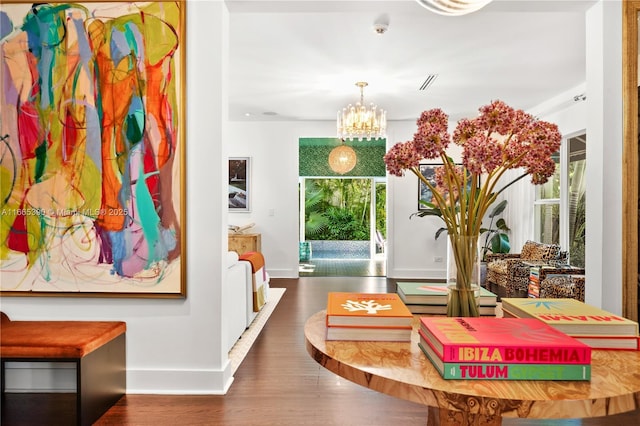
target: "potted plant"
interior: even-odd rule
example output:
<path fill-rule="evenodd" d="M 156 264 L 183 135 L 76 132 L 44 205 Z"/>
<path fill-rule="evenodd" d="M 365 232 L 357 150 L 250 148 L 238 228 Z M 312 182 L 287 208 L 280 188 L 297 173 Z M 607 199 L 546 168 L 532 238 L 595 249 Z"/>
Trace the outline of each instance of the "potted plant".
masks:
<path fill-rule="evenodd" d="M 484 235 L 484 243 L 481 252 L 481 261 L 486 263 L 486 255 L 489 253 L 509 253 L 510 249 L 510 242 L 507 234 L 510 230 L 505 221 L 504 218 L 497 219 L 494 226 L 494 221 L 496 217 L 503 213 L 507 205 L 507 200 L 503 200 L 494 207 L 488 216 L 491 219 L 488 228 L 480 228 L 480 236 Z"/>
<path fill-rule="evenodd" d="M 481 287 L 485 286 L 487 271 L 487 266 L 486 257 L 488 253 L 509 253 L 510 249 L 510 242 L 507 234 L 510 230 L 503 218 L 497 219 L 494 226 L 494 221 L 505 209 L 507 205 L 507 200 L 501 200 L 492 210 L 488 216 L 490 219 L 489 228 L 480 228 L 480 236 L 484 235 L 484 243 L 481 249 L 480 277 Z"/>

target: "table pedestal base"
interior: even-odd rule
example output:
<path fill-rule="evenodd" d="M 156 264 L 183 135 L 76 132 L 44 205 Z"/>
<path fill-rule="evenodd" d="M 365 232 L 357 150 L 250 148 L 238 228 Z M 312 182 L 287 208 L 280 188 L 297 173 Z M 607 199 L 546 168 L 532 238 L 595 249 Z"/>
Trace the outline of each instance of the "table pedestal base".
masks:
<path fill-rule="evenodd" d="M 428 407 L 428 411 L 427 426 L 498 426 L 502 424 L 502 419 L 500 415 L 488 415 L 480 413 L 453 411 L 435 407 Z"/>
<path fill-rule="evenodd" d="M 500 400 L 489 397 L 485 397 L 464 395 L 460 395 L 453 393 L 443 392 L 438 394 L 437 398 L 439 407 L 429 407 L 428 416 L 428 425 L 443 426 L 498 426 L 502 424 L 502 413 L 516 410 L 519 416 L 526 417 L 531 409 L 532 401 L 506 400 Z"/>

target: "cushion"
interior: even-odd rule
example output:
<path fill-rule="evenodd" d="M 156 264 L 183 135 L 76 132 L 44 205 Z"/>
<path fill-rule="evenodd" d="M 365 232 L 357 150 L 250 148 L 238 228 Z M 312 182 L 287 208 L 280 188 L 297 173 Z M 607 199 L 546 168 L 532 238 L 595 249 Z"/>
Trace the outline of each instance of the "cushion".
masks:
<path fill-rule="evenodd" d="M 520 258 L 523 260 L 548 260 L 557 259 L 560 253 L 560 246 L 555 244 L 545 244 L 532 241 L 528 240 L 522 248 Z"/>
<path fill-rule="evenodd" d="M 557 275 L 542 280 L 540 287 L 540 297 L 547 298 L 573 298 L 584 302 L 585 292 L 585 275 Z"/>
<path fill-rule="evenodd" d="M 502 274 L 506 274 L 509 263 L 507 260 L 502 259 L 500 260 L 494 261 L 488 264 L 487 268 L 495 272 Z"/>
<path fill-rule="evenodd" d="M 0 335 L 0 356 L 8 358 L 80 358 L 91 352 L 122 334 L 126 332 L 126 323 L 118 321 L 8 321 L 2 323 L 2 331 Z"/>

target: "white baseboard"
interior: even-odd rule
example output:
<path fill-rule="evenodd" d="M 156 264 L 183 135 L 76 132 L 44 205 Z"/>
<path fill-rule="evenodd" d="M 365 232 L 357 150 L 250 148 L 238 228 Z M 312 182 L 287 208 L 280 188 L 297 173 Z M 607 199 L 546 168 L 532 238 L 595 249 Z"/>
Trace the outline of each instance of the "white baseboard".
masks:
<path fill-rule="evenodd" d="M 231 363 L 227 360 L 225 367 L 221 370 L 143 370 L 127 369 L 127 394 L 195 394 L 222 395 L 226 394 L 233 381 Z M 69 393 L 76 392 L 76 372 L 74 364 L 70 363 L 24 362 L 8 362 L 5 367 L 6 393 Z"/>
<path fill-rule="evenodd" d="M 127 394 L 177 394 L 192 395 L 222 395 L 226 394 L 233 381 L 231 373 L 231 365 L 228 361 L 223 371 L 209 370 L 127 370 Z"/>
<path fill-rule="evenodd" d="M 446 279 L 446 270 L 438 269 L 403 269 L 398 268 L 394 269 L 387 269 L 387 277 L 395 279 L 429 279 L 433 280 L 442 279 L 442 280 Z"/>
<path fill-rule="evenodd" d="M 296 264 L 296 269 L 276 269 L 268 268 L 268 273 L 271 279 L 272 278 L 297 278 L 299 277 L 299 273 Z"/>

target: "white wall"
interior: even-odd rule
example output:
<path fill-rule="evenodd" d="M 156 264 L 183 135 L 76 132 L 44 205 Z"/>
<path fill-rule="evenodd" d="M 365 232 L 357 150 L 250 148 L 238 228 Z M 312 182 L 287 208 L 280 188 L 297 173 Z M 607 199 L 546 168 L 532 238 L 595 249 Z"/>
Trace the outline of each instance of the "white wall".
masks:
<path fill-rule="evenodd" d="M 623 143 L 622 126 L 622 13 L 620 1 L 599 1 L 586 12 L 586 83 L 530 111 L 542 119 L 557 123 L 563 135 L 572 135 L 583 130 L 587 132 L 586 239 L 585 267 L 586 273 L 586 302 L 622 315 L 622 230 L 621 226 L 622 210 L 622 147 Z M 513 238 L 514 248 L 533 235 L 533 226 L 531 210 L 534 194 L 524 181 L 506 195 L 520 201 L 517 208 L 508 212 L 508 223 L 518 223 L 520 229 L 529 229 L 529 237 L 519 233 Z M 572 97 L 584 92 L 588 99 L 584 102 L 572 103 Z M 562 104 L 561 110 L 552 106 Z"/>
<path fill-rule="evenodd" d="M 228 151 L 229 156 L 247 156 L 251 157 L 250 212 L 233 212 L 228 215 L 229 224 L 240 225 L 253 222 L 257 225 L 250 231 L 261 234 L 262 250 L 265 260 L 265 265 L 271 277 L 286 278 L 294 278 L 298 276 L 298 234 L 299 224 L 298 209 L 298 138 L 303 137 L 333 137 L 335 133 L 335 123 L 318 121 L 305 122 L 230 122 L 228 138 L 229 142 Z"/>
<path fill-rule="evenodd" d="M 446 233 L 442 234 L 439 239 L 435 240 L 435 232 L 445 224 L 442 220 L 432 217 L 411 217 L 418 209 L 418 179 L 414 174 L 409 172 L 402 177 L 388 176 L 387 192 L 388 206 L 388 253 L 387 276 L 393 278 L 419 278 L 430 279 L 445 278 L 446 272 L 446 258 L 447 242 Z M 407 122 L 394 122 L 389 126 L 388 149 L 396 143 L 411 140 L 417 128 L 414 120 Z M 450 123 L 450 131 L 455 123 Z M 437 258 L 443 261 L 438 262 Z"/>
<path fill-rule="evenodd" d="M 224 2 L 190 2 L 188 7 L 187 98 L 187 202 L 187 298 L 182 300 L 101 298 L 3 297 L 1 309 L 13 319 L 123 320 L 127 322 L 127 393 L 224 393 L 232 381 L 227 354 L 222 350 L 222 322 L 221 283 L 227 271 L 221 260 L 226 253 L 226 169 L 215 165 L 226 164 L 222 150 L 226 140 L 222 118 L 227 116 L 227 95 L 223 83 L 226 70 L 228 16 Z M 7 372 L 7 389 L 32 388 L 36 385 L 28 370 L 20 369 Z"/>
<path fill-rule="evenodd" d="M 622 185 L 622 51 L 621 47 L 622 33 L 622 9 L 620 1 L 600 1 L 587 11 L 587 33 L 586 37 L 587 59 L 586 69 L 587 83 L 587 94 L 589 105 L 587 121 L 587 174 L 586 189 L 586 246 L 585 259 L 587 278 L 586 302 L 596 304 L 601 301 L 603 308 L 618 314 L 622 313 Z"/>

